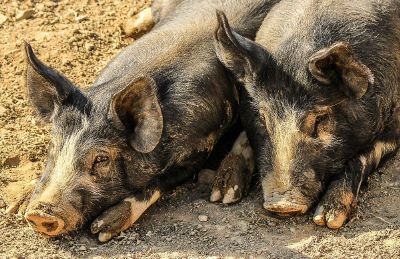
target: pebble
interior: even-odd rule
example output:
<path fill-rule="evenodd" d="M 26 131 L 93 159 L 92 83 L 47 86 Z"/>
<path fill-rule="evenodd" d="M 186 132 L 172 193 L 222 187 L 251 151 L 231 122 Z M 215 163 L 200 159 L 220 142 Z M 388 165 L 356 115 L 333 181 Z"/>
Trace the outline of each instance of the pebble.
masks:
<path fill-rule="evenodd" d="M 275 222 L 269 221 L 267 224 L 272 227 L 276 226 L 276 223 Z"/>
<path fill-rule="evenodd" d="M 2 14 L 0 14 L 0 25 L 4 24 L 8 19 L 8 17 Z"/>
<path fill-rule="evenodd" d="M 6 206 L 6 204 L 2 198 L 0 198 L 0 209 L 3 208 L 7 207 Z"/>
<path fill-rule="evenodd" d="M 88 19 L 88 16 L 84 15 L 79 15 L 81 16 L 77 16 L 75 19 L 75 21 L 80 22 Z"/>
<path fill-rule="evenodd" d="M 15 17 L 16 19 L 16 21 L 18 21 L 26 19 L 31 18 L 34 13 L 34 10 L 32 9 L 28 9 L 20 11 L 17 12 Z"/>
<path fill-rule="evenodd" d="M 206 215 L 200 215 L 199 214 L 198 219 L 200 222 L 204 222 L 208 221 L 208 216 Z"/>
<path fill-rule="evenodd" d="M 79 247 L 79 251 L 86 251 L 86 247 L 83 245 Z"/>
<path fill-rule="evenodd" d="M 95 49 L 95 45 L 92 43 L 86 43 L 85 45 L 85 49 L 89 52 L 94 50 Z"/>
<path fill-rule="evenodd" d="M 296 231 L 294 227 L 291 227 L 289 228 L 290 232 L 295 233 Z"/>

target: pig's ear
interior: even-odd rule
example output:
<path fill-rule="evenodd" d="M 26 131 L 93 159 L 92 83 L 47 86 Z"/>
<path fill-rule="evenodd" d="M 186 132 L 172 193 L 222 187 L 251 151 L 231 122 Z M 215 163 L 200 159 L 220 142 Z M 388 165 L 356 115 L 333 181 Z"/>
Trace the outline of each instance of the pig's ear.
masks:
<path fill-rule="evenodd" d="M 143 153 L 147 153 L 152 151 L 156 147 L 160 140 L 163 129 L 163 117 L 160 105 L 157 97 L 155 83 L 153 79 L 147 77 L 143 77 L 136 80 L 125 88 L 113 96 L 110 109 L 110 115 L 114 125 L 127 133 L 131 146 L 136 150 Z"/>
<path fill-rule="evenodd" d="M 328 48 L 323 49 L 312 55 L 309 61 L 309 70 L 313 77 L 323 84 L 330 85 L 336 85 L 345 96 L 349 98 L 360 99 L 366 92 L 369 86 L 374 83 L 374 78 L 369 68 L 363 64 L 355 56 L 350 45 L 346 43 L 340 42 Z"/>
<path fill-rule="evenodd" d="M 250 88 L 253 82 L 248 82 L 254 79 L 253 76 L 258 74 L 264 69 L 264 65 L 269 56 L 265 49 L 254 42 L 238 34 L 232 30 L 225 15 L 222 11 L 217 11 L 218 25 L 214 35 L 214 44 L 216 53 L 219 59 L 246 88 Z M 251 92 L 253 89 L 246 89 Z"/>
<path fill-rule="evenodd" d="M 27 63 L 26 74 L 26 86 L 29 100 L 39 115 L 46 121 L 50 121 L 55 111 L 55 107 L 63 104 L 73 94 L 80 92 L 68 79 L 58 72 L 43 64 L 35 55 L 31 47 L 28 43 L 25 43 L 25 50 Z"/>

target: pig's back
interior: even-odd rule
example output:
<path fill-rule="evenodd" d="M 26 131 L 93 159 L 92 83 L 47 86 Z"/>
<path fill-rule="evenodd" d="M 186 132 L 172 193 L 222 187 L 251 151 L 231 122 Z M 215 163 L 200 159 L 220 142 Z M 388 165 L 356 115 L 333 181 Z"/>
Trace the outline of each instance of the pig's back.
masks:
<path fill-rule="evenodd" d="M 283 0 L 272 9 L 265 19 L 257 34 L 256 41 L 267 49 L 283 67 L 287 71 L 295 77 L 297 81 L 305 85 L 309 85 L 310 78 L 307 72 L 307 64 L 309 57 L 317 51 L 340 41 L 348 42 L 353 48 L 357 57 L 372 70 L 378 82 L 377 87 L 391 89 L 381 89 L 381 92 L 389 93 L 394 98 L 398 98 L 399 94 L 398 84 L 392 82 L 400 82 L 400 23 L 400 1 L 394 0 L 361 0 L 357 1 L 349 0 Z"/>
<path fill-rule="evenodd" d="M 108 64 L 101 72 L 94 85 L 100 85 L 112 80 L 117 80 L 123 76 L 124 81 L 128 81 L 138 75 L 152 75 L 169 66 L 173 66 L 177 64 L 194 61 L 198 62 L 199 56 L 202 62 L 214 62 L 216 58 L 213 50 L 212 39 L 213 32 L 216 27 L 216 9 L 224 10 L 231 21 L 233 27 L 248 37 L 254 38 L 257 31 L 262 21 L 266 14 L 266 10 L 279 0 L 259 0 L 255 1 L 247 0 L 188 0 L 182 2 L 172 14 L 168 17 L 158 26 L 146 35 L 122 51 L 113 59 Z"/>

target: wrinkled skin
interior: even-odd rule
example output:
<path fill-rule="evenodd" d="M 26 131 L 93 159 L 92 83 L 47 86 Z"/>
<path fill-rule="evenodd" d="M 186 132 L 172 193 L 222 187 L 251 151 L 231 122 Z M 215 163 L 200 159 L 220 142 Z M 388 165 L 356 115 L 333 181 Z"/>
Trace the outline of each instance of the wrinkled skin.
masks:
<path fill-rule="evenodd" d="M 325 192 L 317 207 L 314 217 L 314 223 L 336 229 L 343 225 L 356 201 L 361 185 L 371 171 L 377 168 L 383 159 L 397 149 L 399 140 L 400 114 L 398 105 L 400 90 L 400 56 L 395 54 L 400 52 L 399 21 L 400 5 L 397 1 L 356 1 L 305 1 L 285 0 L 276 5 L 267 16 L 257 35 L 256 42 L 247 39 L 232 30 L 223 14 L 219 14 L 219 25 L 215 33 L 215 44 L 217 55 L 241 86 L 241 116 L 255 153 L 257 167 L 261 174 L 265 209 L 276 214 L 287 215 L 306 213 L 318 200 L 320 196 Z"/>
<path fill-rule="evenodd" d="M 254 1 L 240 0 L 218 1 L 159 1 L 153 4 L 165 8 L 171 4 L 167 11 L 153 10 L 158 23 L 153 30 L 117 55 L 103 70 L 92 87 L 86 92 L 81 91 L 63 75 L 42 63 L 35 55 L 30 45 L 26 44 L 27 65 L 26 82 L 29 99 L 37 114 L 53 125 L 52 135 L 46 169 L 35 188 L 25 214 L 25 218 L 35 230 L 47 236 L 56 236 L 78 228 L 84 223 L 92 221 L 91 232 L 97 234 L 100 241 L 104 242 L 133 225 L 142 214 L 166 192 L 190 179 L 201 169 L 222 136 L 232 128 L 237 118 L 237 94 L 212 48 L 213 37 L 210 29 L 216 25 L 214 10 L 220 8 L 237 21 L 235 28 L 246 36 L 253 38 L 268 10 L 276 1 L 264 0 Z"/>

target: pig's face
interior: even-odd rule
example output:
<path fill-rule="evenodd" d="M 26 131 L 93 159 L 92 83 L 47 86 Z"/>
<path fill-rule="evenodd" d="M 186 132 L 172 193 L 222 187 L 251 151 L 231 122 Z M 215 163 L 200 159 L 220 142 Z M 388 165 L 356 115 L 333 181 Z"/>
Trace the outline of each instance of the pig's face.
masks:
<path fill-rule="evenodd" d="M 257 167 L 261 174 L 265 208 L 269 211 L 280 214 L 305 213 L 317 199 L 332 176 L 344 169 L 344 165 L 367 140 L 357 129 L 371 122 L 367 115 L 358 113 L 356 103 L 366 92 L 369 85 L 374 82 L 370 70 L 355 58 L 350 47 L 344 43 L 338 43 L 304 57 L 306 66 L 302 68 L 296 63 L 290 69 L 303 69 L 309 77 L 302 81 L 294 79 L 290 70 L 281 68 L 265 49 L 233 32 L 223 15 L 219 15 L 219 26 L 215 35 L 215 47 L 220 60 L 231 71 L 245 91 L 242 101 L 242 117 L 252 145 L 255 150 Z M 297 51 L 289 48 L 288 51 Z"/>
<path fill-rule="evenodd" d="M 36 187 L 27 211 L 26 217 L 35 230 L 51 236 L 57 235 L 75 228 L 103 210 L 123 198 L 129 193 L 127 187 L 124 162 L 125 162 L 124 152 L 121 148 L 120 140 L 111 135 L 112 131 L 105 128 L 97 128 L 93 122 L 86 116 L 72 109 L 67 109 L 59 114 L 55 114 L 54 120 L 53 133 L 49 148 L 46 170 Z"/>
<path fill-rule="evenodd" d="M 257 118 L 258 122 L 255 126 L 246 126 L 249 136 L 263 136 L 251 141 L 257 152 L 257 166 L 262 176 L 262 182 L 264 201 L 264 206 L 267 210 L 281 214 L 298 213 L 305 213 L 318 197 L 330 175 L 342 168 L 345 155 L 341 150 L 346 150 L 346 140 L 338 137 L 338 122 L 332 108 L 316 105 L 304 95 L 302 99 L 288 98 L 277 94 L 280 90 L 262 93 L 258 88 L 260 95 L 250 98 L 248 116 Z M 297 96 L 301 96 L 301 92 L 297 92 Z M 286 94 L 294 94 L 287 91 Z"/>
<path fill-rule="evenodd" d="M 52 137 L 49 147 L 46 169 L 35 189 L 25 215 L 27 220 L 35 230 L 49 236 L 55 236 L 75 229 L 107 208 L 123 199 L 136 190 L 146 186 L 154 172 L 159 170 L 157 163 L 151 162 L 151 152 L 159 142 L 162 130 L 162 118 L 161 111 L 153 91 L 151 80 L 139 79 L 111 97 L 111 104 L 104 100 L 98 104 L 92 99 L 80 91 L 61 75 L 43 64 L 35 57 L 28 44 L 26 50 L 28 59 L 27 80 L 28 94 L 35 110 L 45 119 L 53 123 Z M 142 99 L 138 93 L 145 95 Z"/>

